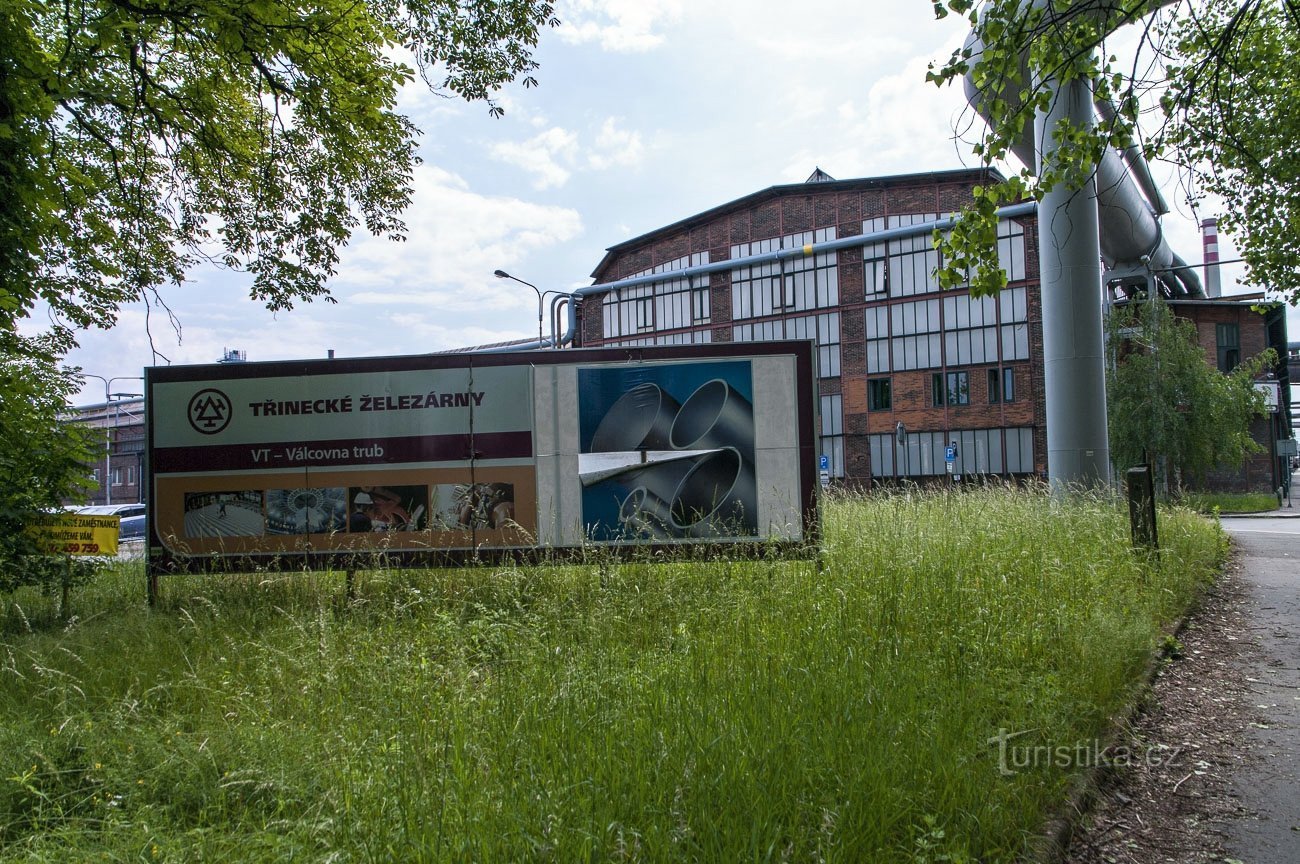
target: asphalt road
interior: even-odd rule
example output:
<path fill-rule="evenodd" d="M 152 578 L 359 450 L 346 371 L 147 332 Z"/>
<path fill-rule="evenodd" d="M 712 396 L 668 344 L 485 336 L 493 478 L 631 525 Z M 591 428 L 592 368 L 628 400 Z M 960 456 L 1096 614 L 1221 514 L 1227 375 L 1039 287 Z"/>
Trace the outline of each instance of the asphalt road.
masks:
<path fill-rule="evenodd" d="M 1242 552 L 1243 580 L 1248 587 L 1249 633 L 1258 650 L 1251 666 L 1244 671 L 1258 719 L 1242 743 L 1254 756 L 1231 781 L 1242 805 L 1256 816 L 1234 820 L 1222 826 L 1230 856 L 1248 864 L 1297 864 L 1300 860 L 1300 518 L 1223 518 L 1222 523 Z"/>

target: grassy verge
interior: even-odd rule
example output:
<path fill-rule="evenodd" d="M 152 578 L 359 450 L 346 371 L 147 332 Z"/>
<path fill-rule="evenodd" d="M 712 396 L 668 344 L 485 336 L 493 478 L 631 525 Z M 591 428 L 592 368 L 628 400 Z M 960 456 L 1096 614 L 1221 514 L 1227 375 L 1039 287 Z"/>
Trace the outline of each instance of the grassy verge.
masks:
<path fill-rule="evenodd" d="M 1278 503 L 1276 496 L 1270 493 L 1225 493 L 1193 492 L 1184 496 L 1181 504 L 1198 512 L 1209 514 L 1217 512 L 1228 513 L 1248 513 L 1265 512 L 1277 509 Z"/>
<path fill-rule="evenodd" d="M 341 574 L 264 575 L 168 582 L 162 609 L 141 608 L 142 574 L 123 570 L 75 597 L 86 616 L 59 632 L 9 632 L 0 644 L 0 858 L 46 859 L 439 861 L 738 860 L 1011 861 L 1064 795 L 1073 767 L 1030 748 L 1074 747 L 1100 736 L 1156 644 L 1161 625 L 1179 614 L 1221 561 L 1224 541 L 1214 525 L 1186 511 L 1170 511 L 1161 523 L 1161 562 L 1139 562 L 1127 548 L 1127 523 L 1119 508 L 1096 500 L 1058 505 L 1039 495 L 995 490 L 968 494 L 839 499 L 827 507 L 823 566 L 811 562 L 609 563 L 551 567 L 365 574 L 356 602 L 341 601 Z"/>

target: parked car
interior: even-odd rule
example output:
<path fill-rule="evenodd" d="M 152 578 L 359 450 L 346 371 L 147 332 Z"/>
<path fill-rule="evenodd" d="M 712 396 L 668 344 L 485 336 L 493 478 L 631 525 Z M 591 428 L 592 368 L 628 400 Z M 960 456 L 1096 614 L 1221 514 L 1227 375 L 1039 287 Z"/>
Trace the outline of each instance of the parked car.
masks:
<path fill-rule="evenodd" d="M 76 508 L 76 512 L 83 515 L 115 515 L 120 518 L 119 541 L 143 540 L 145 535 L 146 507 L 145 503 L 129 503 L 127 504 L 101 505 L 87 506 Z"/>
<path fill-rule="evenodd" d="M 124 518 L 132 516 L 144 516 L 147 506 L 143 503 L 126 503 L 124 504 L 94 505 L 77 507 L 75 512 L 85 515 L 114 515 Z"/>
<path fill-rule="evenodd" d="M 119 541 L 143 540 L 145 536 L 146 524 L 146 517 L 142 513 L 141 515 L 123 517 L 120 522 Z"/>

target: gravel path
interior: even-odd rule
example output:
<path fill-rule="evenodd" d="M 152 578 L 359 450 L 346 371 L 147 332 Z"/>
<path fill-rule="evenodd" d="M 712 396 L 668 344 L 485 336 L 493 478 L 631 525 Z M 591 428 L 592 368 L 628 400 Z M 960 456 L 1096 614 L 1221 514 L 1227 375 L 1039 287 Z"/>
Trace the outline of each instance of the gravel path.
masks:
<path fill-rule="evenodd" d="M 1232 564 L 1188 621 L 1143 706 L 1116 743 L 1114 765 L 1105 776 L 1089 814 L 1074 834 L 1064 859 L 1077 864 L 1239 862 L 1247 864 L 1297 864 L 1300 860 L 1300 520 L 1223 520 L 1237 547 Z"/>

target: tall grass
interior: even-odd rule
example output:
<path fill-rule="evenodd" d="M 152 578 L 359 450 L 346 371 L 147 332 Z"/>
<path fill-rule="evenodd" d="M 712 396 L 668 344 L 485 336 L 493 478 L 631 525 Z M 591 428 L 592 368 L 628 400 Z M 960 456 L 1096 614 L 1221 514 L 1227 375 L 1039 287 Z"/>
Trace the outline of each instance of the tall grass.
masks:
<path fill-rule="evenodd" d="M 10 613 L 0 651 L 0 856 L 6 859 L 444 861 L 743 860 L 1011 860 L 1062 799 L 1071 771 L 1046 763 L 1003 775 L 991 739 L 1002 730 L 1027 733 L 1016 741 L 1069 745 L 1101 734 L 1156 646 L 1160 626 L 1180 613 L 1215 570 L 1224 546 L 1215 526 L 1183 510 L 1165 513 L 1159 561 L 1134 558 L 1121 509 L 1100 499 L 1057 504 L 1036 493 L 992 490 L 959 495 L 920 494 L 838 499 L 826 506 L 822 561 L 633 562 L 363 574 L 355 601 L 343 599 L 342 574 L 269 574 L 165 581 L 161 607 L 142 607 L 143 573 L 121 569 L 73 599 L 87 616 L 52 632 Z"/>
<path fill-rule="evenodd" d="M 1273 493 L 1265 492 L 1236 493 L 1214 492 L 1191 492 L 1184 495 L 1179 504 L 1202 513 L 1253 513 L 1270 511 L 1279 508 L 1278 498 Z"/>

